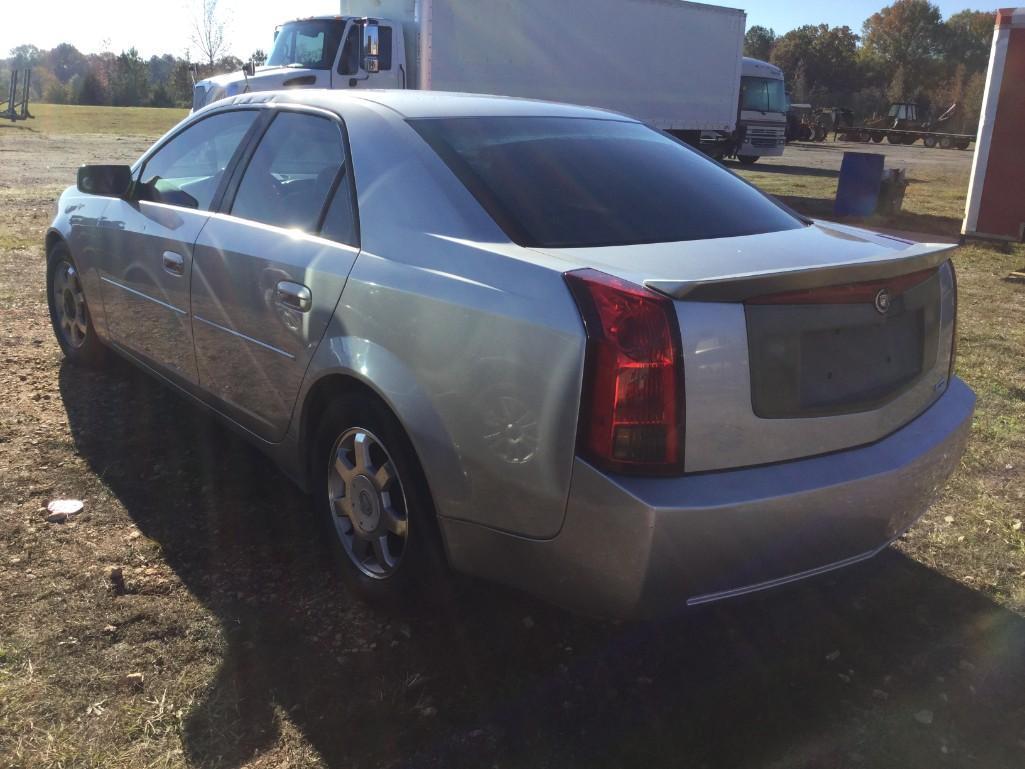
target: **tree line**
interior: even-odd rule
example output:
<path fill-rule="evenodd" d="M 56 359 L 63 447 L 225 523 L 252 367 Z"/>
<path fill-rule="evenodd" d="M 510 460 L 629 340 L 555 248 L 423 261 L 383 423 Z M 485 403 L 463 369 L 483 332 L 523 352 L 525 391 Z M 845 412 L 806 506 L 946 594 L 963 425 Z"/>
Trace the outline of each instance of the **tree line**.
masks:
<path fill-rule="evenodd" d="M 12 49 L 8 58 L 0 60 L 0 99 L 6 99 L 11 71 L 32 68 L 30 96 L 33 101 L 61 104 L 172 107 L 189 107 L 192 101 L 193 68 L 198 78 L 241 69 L 244 61 L 230 54 L 198 64 L 188 59 L 166 54 L 145 59 L 133 48 L 117 54 L 108 51 L 96 54 L 84 54 L 72 45 L 63 43 L 50 50 L 42 50 L 33 45 L 22 45 Z M 250 58 L 261 65 L 267 57 L 259 49 Z"/>
<path fill-rule="evenodd" d="M 860 36 L 846 26 L 806 25 L 777 36 L 773 30 L 753 25 L 745 35 L 745 55 L 768 61 L 784 70 L 793 103 L 852 108 L 859 120 L 881 111 L 891 102 L 913 101 L 936 115 L 955 103 L 959 104 L 968 130 L 973 130 L 981 108 L 996 12 L 964 10 L 944 20 L 938 7 L 927 0 L 897 0 L 864 20 Z"/>

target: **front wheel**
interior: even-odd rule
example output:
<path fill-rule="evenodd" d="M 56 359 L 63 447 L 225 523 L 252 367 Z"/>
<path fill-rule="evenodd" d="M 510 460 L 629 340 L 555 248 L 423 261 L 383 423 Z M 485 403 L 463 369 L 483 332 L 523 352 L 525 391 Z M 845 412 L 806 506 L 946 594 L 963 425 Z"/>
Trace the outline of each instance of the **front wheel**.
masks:
<path fill-rule="evenodd" d="M 400 425 L 382 405 L 370 398 L 347 395 L 338 399 L 321 419 L 315 447 L 314 493 L 340 574 L 359 596 L 371 604 L 411 607 L 415 602 L 431 597 L 429 593 L 440 582 L 446 570 L 433 507 L 419 463 Z"/>
<path fill-rule="evenodd" d="M 739 162 L 746 165 L 750 165 L 755 163 L 759 160 L 760 156 L 752 155 L 738 155 L 737 158 Z"/>
<path fill-rule="evenodd" d="M 59 345 L 66 358 L 74 364 L 100 368 L 106 360 L 107 349 L 98 337 L 92 322 L 80 275 L 66 245 L 59 243 L 50 250 L 47 260 L 47 292 L 49 312 L 52 326 Z"/>

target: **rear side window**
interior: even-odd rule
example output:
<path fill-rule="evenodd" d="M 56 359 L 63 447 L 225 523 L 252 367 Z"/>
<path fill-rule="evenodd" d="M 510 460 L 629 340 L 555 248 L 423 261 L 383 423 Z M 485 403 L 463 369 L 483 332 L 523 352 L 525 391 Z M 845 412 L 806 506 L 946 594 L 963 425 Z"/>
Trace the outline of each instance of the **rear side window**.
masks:
<path fill-rule="evenodd" d="M 534 117 L 422 118 L 408 121 L 444 161 L 513 242 L 529 247 L 570 248 L 685 241 L 738 236 L 800 228 L 801 221 L 751 186 L 696 151 L 642 124 L 618 120 Z"/>
<path fill-rule="evenodd" d="M 344 166 L 344 146 L 339 126 L 329 119 L 297 113 L 284 112 L 277 115 L 261 140 L 244 173 L 231 209 L 232 215 L 272 225 L 313 233 L 317 231 L 325 205 Z"/>

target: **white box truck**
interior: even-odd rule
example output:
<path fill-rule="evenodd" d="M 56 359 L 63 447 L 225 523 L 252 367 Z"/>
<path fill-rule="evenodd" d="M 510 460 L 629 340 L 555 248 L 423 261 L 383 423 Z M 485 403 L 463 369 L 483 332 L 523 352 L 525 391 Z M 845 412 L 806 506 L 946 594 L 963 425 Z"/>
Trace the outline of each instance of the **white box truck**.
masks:
<path fill-rule="evenodd" d="M 411 88 L 519 96 L 593 106 L 625 113 L 708 149 L 710 136 L 719 137 L 727 148 L 737 123 L 745 13 L 740 10 L 678 0 L 341 0 L 341 15 L 293 20 L 278 27 L 267 65 L 200 81 L 195 87 L 193 109 L 241 92 L 296 87 L 333 88 Z"/>

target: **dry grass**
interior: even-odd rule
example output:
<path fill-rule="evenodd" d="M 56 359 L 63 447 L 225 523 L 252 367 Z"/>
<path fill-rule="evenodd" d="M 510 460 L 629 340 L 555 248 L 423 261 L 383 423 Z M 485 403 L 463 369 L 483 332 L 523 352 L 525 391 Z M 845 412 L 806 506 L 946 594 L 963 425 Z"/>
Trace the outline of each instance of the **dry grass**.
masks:
<path fill-rule="evenodd" d="M 46 319 L 41 241 L 53 197 L 83 160 L 130 161 L 177 116 L 140 111 L 81 113 L 51 107 L 32 132 L 0 128 L 0 254 L 0 765 L 22 769 L 177 767 L 561 767 L 694 766 L 797 767 L 1022 766 L 1025 762 L 1025 544 L 1020 526 L 1025 486 L 1025 329 L 1022 324 L 1025 287 L 1003 278 L 1025 262 L 1025 253 L 971 245 L 957 255 L 961 292 L 959 371 L 980 397 L 970 450 L 938 502 L 895 550 L 848 572 L 649 627 L 590 623 L 489 585 L 457 585 L 449 607 L 426 616 L 387 617 L 353 604 L 333 579 L 306 501 L 265 459 L 154 382 L 124 365 L 94 374 L 63 364 Z M 909 192 L 908 207 L 919 224 L 957 220 L 965 181 L 923 177 Z M 813 200 L 832 195 L 827 176 L 744 172 L 780 194 Z M 46 524 L 42 511 L 49 498 L 68 495 L 85 499 L 86 513 L 68 525 Z M 113 566 L 123 569 L 127 591 L 115 593 L 107 574 Z M 62 134 L 71 125 L 94 133 L 115 124 L 131 141 L 114 134 Z M 144 673 L 142 686 L 123 680 L 127 673 Z"/>

